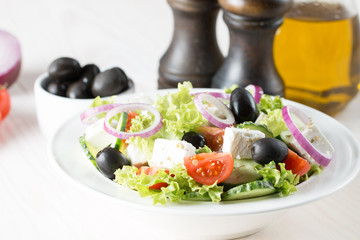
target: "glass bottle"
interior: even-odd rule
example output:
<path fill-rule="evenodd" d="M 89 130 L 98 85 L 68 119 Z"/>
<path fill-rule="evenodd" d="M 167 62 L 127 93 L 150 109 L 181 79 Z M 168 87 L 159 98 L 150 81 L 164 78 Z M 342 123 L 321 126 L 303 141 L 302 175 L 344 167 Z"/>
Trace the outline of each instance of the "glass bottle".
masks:
<path fill-rule="evenodd" d="M 329 114 L 334 114 L 344 108 L 349 101 L 356 95 L 359 89 L 360 77 L 360 44 L 359 21 L 356 3 L 357 0 L 295 0 L 292 10 L 287 15 L 283 24 L 279 29 L 275 37 L 274 46 L 274 59 L 277 69 L 284 81 L 285 85 L 285 97 L 308 105 Z"/>

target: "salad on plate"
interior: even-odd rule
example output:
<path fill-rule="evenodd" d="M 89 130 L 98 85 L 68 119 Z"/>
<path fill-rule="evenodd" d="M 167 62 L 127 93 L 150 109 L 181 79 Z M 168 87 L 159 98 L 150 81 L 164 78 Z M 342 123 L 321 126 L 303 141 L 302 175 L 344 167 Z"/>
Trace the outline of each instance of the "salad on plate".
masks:
<path fill-rule="evenodd" d="M 253 85 L 242 88 L 235 85 L 228 89 L 222 90 L 207 89 L 203 91 L 193 89 L 191 83 L 185 82 L 178 86 L 177 91 L 170 91 L 153 99 L 143 96 L 124 102 L 117 103 L 115 98 L 95 98 L 91 107 L 80 115 L 81 121 L 87 126 L 79 141 L 87 157 L 104 176 L 125 187 L 138 191 L 141 197 L 151 197 L 154 204 L 189 200 L 194 201 L 210 201 L 215 202 L 246 199 L 275 194 L 284 197 L 297 191 L 296 186 L 313 175 L 321 173 L 331 160 L 334 149 L 317 125 L 303 112 L 294 106 L 285 104 L 281 97 L 264 94 L 261 87 Z"/>

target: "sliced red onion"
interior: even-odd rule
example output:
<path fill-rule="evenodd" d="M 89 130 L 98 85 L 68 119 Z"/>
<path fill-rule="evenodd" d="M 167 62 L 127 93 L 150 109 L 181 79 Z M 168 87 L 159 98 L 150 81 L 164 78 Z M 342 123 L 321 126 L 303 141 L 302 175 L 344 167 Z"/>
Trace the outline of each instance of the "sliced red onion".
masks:
<path fill-rule="evenodd" d="M 14 83 L 18 76 L 20 71 L 21 65 L 21 50 L 20 45 L 18 39 L 9 33 L 2 30 L 0 30 L 0 51 L 1 55 L 0 60 L 0 85 L 4 85 L 6 82 L 9 87 Z"/>
<path fill-rule="evenodd" d="M 98 120 L 95 116 L 101 113 L 107 112 L 108 111 L 122 104 L 107 104 L 100 106 L 91 108 L 87 110 L 80 115 L 80 118 L 83 124 L 89 125 L 92 124 Z"/>
<path fill-rule="evenodd" d="M 230 93 L 218 92 L 197 92 L 199 93 L 195 93 L 191 95 L 197 95 L 206 93 L 207 94 L 214 96 L 216 98 L 218 98 L 226 100 L 226 101 L 230 101 L 230 97 L 231 95 Z"/>
<path fill-rule="evenodd" d="M 199 112 L 210 122 L 216 126 L 223 129 L 227 127 L 231 126 L 235 123 L 235 119 L 231 111 L 225 104 L 215 97 L 209 94 L 205 93 L 200 93 L 202 94 L 197 94 L 194 99 L 194 103 Z M 209 112 L 205 106 L 204 107 L 203 101 L 204 101 L 216 107 L 225 117 L 225 119 L 222 119 L 216 116 Z"/>
<path fill-rule="evenodd" d="M 293 114 L 299 118 L 305 125 L 307 125 L 311 123 L 310 119 L 301 111 L 295 107 L 293 106 L 286 106 L 282 108 L 282 115 L 287 126 L 290 131 L 294 137 L 295 139 L 306 152 L 317 162 L 321 165 L 323 166 L 327 166 L 330 162 L 331 160 L 331 156 L 330 158 L 325 156 L 314 147 L 306 138 L 295 124 L 291 116 L 291 114 Z"/>
<path fill-rule="evenodd" d="M 254 96 L 255 102 L 258 104 L 259 103 L 261 98 L 264 93 L 262 88 L 260 86 L 249 84 L 251 85 L 246 86 L 245 89 L 249 91 Z"/>
<path fill-rule="evenodd" d="M 162 117 L 159 111 L 155 108 L 150 105 L 141 103 L 131 103 L 127 104 L 122 104 L 112 109 L 106 114 L 104 124 L 104 128 L 106 132 L 118 138 L 123 139 L 128 139 L 131 137 L 139 137 L 146 138 L 153 135 L 159 131 L 163 125 L 162 121 Z M 155 117 L 153 124 L 148 128 L 144 130 L 137 132 L 127 132 L 119 131 L 112 127 L 109 122 L 111 118 L 118 114 L 127 111 L 131 110 L 144 110 L 152 113 Z"/>

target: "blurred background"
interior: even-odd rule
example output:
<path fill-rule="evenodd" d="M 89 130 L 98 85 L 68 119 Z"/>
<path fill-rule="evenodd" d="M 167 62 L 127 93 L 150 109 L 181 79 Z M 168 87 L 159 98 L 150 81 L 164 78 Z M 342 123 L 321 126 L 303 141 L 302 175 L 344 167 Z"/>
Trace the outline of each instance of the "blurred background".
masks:
<path fill-rule="evenodd" d="M 18 0 L 0 0 L 0 28 L 13 34 L 19 39 L 22 49 L 23 64 L 19 80 L 30 87 L 26 82 L 32 82 L 41 73 L 47 70 L 48 65 L 56 58 L 62 56 L 68 56 L 76 58 L 81 64 L 96 63 L 102 70 L 115 66 L 120 66 L 137 83 L 144 81 L 151 82 L 151 89 L 144 89 L 140 83 L 136 85 L 136 92 L 150 91 L 157 89 L 157 72 L 160 58 L 166 50 L 171 40 L 173 27 L 172 11 L 165 0 L 105 0 L 100 2 L 92 0 L 83 1 L 79 0 L 34 0 L 30 1 Z M 221 18 L 218 22 L 218 36 L 221 49 L 226 53 L 228 46 L 228 32 Z M 153 29 L 161 29 L 161 35 Z"/>
<path fill-rule="evenodd" d="M 121 67 L 136 83 L 136 92 L 145 92 L 157 90 L 157 84 L 159 60 L 168 47 L 171 40 L 173 28 L 173 19 L 171 10 L 166 0 L 33 0 L 0 0 L 0 29 L 10 32 L 20 40 L 22 54 L 22 68 L 17 82 L 8 89 L 15 100 L 14 106 L 22 105 L 25 98 L 20 97 L 24 92 L 32 97 L 35 79 L 46 70 L 51 62 L 58 57 L 67 56 L 75 58 L 82 64 L 95 63 L 103 70 L 115 66 Z M 28 171 L 27 166 L 23 167 L 16 158 L 7 160 L 14 161 L 0 176 L 3 185 L 13 198 L 0 198 L 0 235 L 9 237 L 6 239 L 60 239 L 64 236 L 74 237 L 71 239 L 114 239 L 114 233 L 119 233 L 118 239 L 122 239 L 121 232 L 134 232 L 134 239 L 148 235 L 138 227 L 136 218 L 146 213 L 139 212 L 131 220 L 132 228 L 123 230 L 121 225 L 116 229 L 102 230 L 109 226 L 116 226 L 107 216 L 115 214 L 120 217 L 123 210 L 113 211 L 110 201 L 108 206 L 104 206 L 101 200 L 70 186 L 59 177 L 52 176 L 53 172 L 43 170 L 51 167 L 45 158 L 44 149 L 34 154 L 43 157 L 37 162 L 26 163 L 38 172 L 31 179 L 20 179 L 18 184 L 13 184 L 8 176 L 21 178 L 21 171 Z M 218 42 L 225 56 L 229 45 L 228 31 L 219 13 L 217 25 Z M 309 227 L 317 222 L 325 222 L 325 225 L 337 222 L 331 214 L 327 219 L 318 219 L 316 212 L 306 212 L 307 208 L 300 208 L 291 212 L 295 216 L 305 211 L 311 221 L 302 224 Z M 283 222 L 279 221 L 275 226 L 248 239 L 266 238 L 268 233 L 275 237 L 290 237 L 282 234 Z M 28 121 L 27 116 L 35 118 L 33 103 L 26 103 L 29 107 L 24 114 L 17 112 L 13 116 L 14 121 L 18 121 L 20 126 L 22 121 Z M 293 219 L 295 224 L 287 226 L 289 233 L 298 232 L 299 220 L 289 215 L 287 219 Z M 339 208 L 337 197 L 324 200 L 335 209 Z M 313 205 L 321 212 L 328 214 L 322 201 Z M 32 126 L 27 135 L 28 139 L 40 132 Z M 33 149 L 19 149 L 13 144 L 12 152 L 25 151 L 33 153 Z M 37 214 L 42 221 L 30 222 L 32 214 Z M 354 232 L 345 232 L 335 236 L 355 236 Z M 344 209 L 345 217 L 351 215 L 353 209 Z M 319 239 L 323 236 L 320 230 L 312 237 Z M 346 110 L 342 115 L 338 116 L 338 120 L 346 119 Z M 24 143 L 24 136 L 17 136 L 17 141 Z M 357 118 L 352 120 L 352 126 L 358 126 Z M 338 233 L 336 227 L 328 234 Z M 11 123 L 3 122 L 3 129 Z M 45 178 L 47 184 L 41 185 Z M 155 240 L 157 236 L 149 236 Z M 14 91 L 19 88 L 24 91 Z M 39 143 L 45 145 L 45 141 Z M 348 193 L 354 190 L 348 189 Z M 8 135 L 12 134 L 9 129 Z"/>

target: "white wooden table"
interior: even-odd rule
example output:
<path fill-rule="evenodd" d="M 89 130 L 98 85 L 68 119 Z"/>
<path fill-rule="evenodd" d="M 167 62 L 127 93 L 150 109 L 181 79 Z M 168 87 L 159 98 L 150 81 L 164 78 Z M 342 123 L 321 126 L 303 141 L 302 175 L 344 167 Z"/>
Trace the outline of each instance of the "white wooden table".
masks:
<path fill-rule="evenodd" d="M 165 0 L 106 0 L 102 1 L 58 0 L 49 1 L 41 0 L 24 1 L 18 0 L 1 0 L 0 5 L 0 28 L 11 32 L 18 37 L 21 43 L 23 55 L 22 71 L 17 83 L 10 88 L 12 107 L 10 115 L 0 126 L 0 239 L 147 239 L 157 239 L 156 235 L 150 234 L 136 223 L 140 213 L 129 216 L 129 210 L 77 188 L 59 176 L 50 165 L 46 153 L 47 140 L 41 135 L 36 119 L 33 89 L 34 80 L 40 73 L 44 72 L 51 61 L 60 56 L 72 56 L 79 60 L 81 64 L 96 63 L 103 69 L 119 65 L 135 80 L 136 92 L 156 91 L 158 61 L 170 42 L 172 30 L 172 14 Z M 311 239 L 360 239 L 360 175 L 355 180 L 341 190 L 322 200 L 292 209 L 266 229 L 245 239 L 272 239 L 283 240 L 294 239 L 298 240 Z M 343 112 L 334 117 L 349 128 L 360 141 L 360 95 L 358 95 Z M 218 32 L 220 45 L 225 54 L 228 44 L 228 36 L 226 27 L 219 17 Z M 176 238 L 170 235 L 168 239 Z"/>

